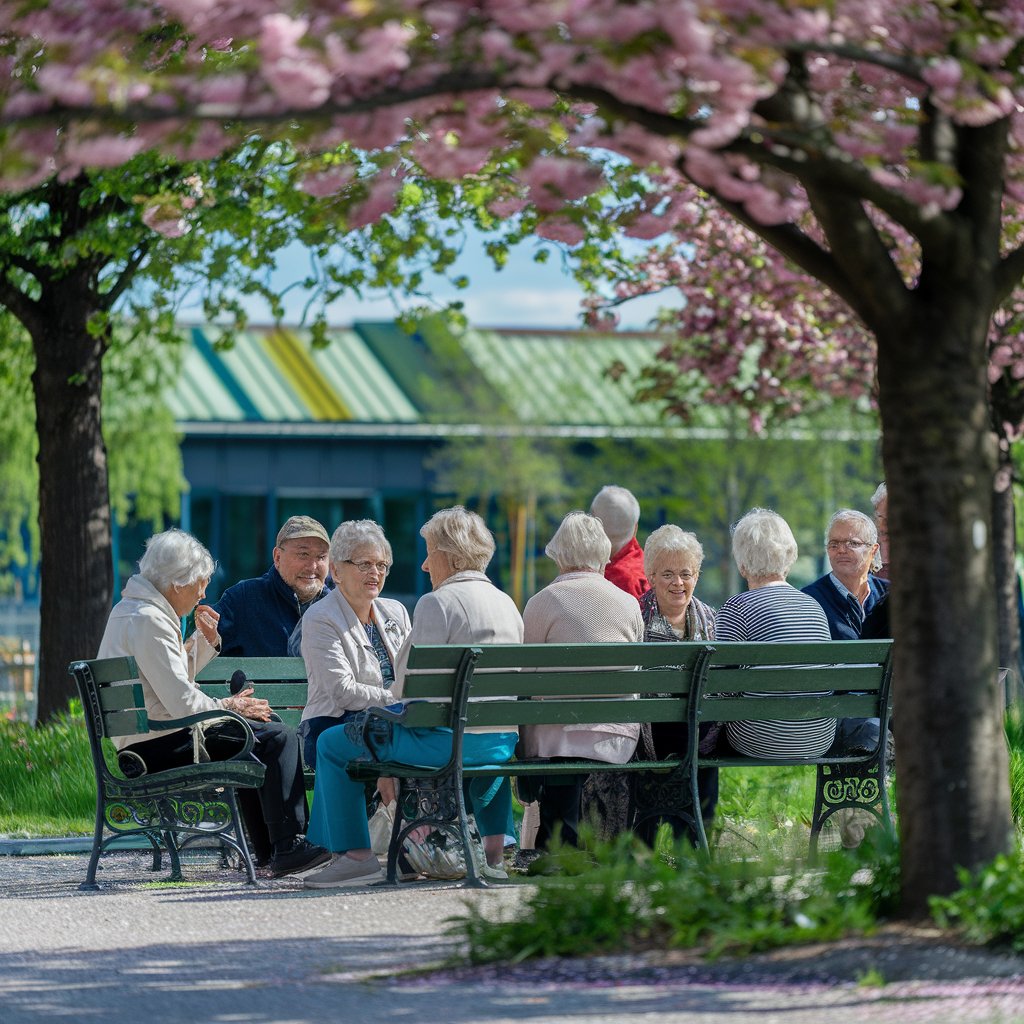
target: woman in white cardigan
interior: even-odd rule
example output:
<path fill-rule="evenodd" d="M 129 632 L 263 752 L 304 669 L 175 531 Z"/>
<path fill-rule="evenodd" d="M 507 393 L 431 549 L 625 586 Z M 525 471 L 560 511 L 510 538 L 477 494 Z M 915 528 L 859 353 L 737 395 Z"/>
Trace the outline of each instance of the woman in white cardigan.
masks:
<path fill-rule="evenodd" d="M 394 702 L 395 659 L 411 628 L 408 612 L 400 602 L 379 597 L 393 560 L 392 549 L 381 527 L 371 519 L 343 522 L 333 533 L 330 548 L 330 570 L 336 588 L 307 610 L 301 621 L 300 649 L 307 668 L 308 694 L 299 729 L 306 763 L 315 766 L 317 738 L 325 729 L 340 724 L 349 713 Z"/>
<path fill-rule="evenodd" d="M 396 681 L 390 695 L 401 698 L 409 647 L 415 643 L 521 643 L 524 623 L 513 601 L 490 582 L 484 571 L 495 551 L 494 539 L 479 516 L 458 506 L 437 512 L 419 531 L 426 541 L 427 555 L 422 568 L 429 573 L 434 590 L 417 602 L 411 632 L 395 664 Z M 361 785 L 350 780 L 344 766 L 357 756 L 440 767 L 451 757 L 451 730 L 444 728 L 407 729 L 395 724 L 387 741 L 367 748 L 361 732 L 345 725 L 323 731 L 317 745 L 317 776 L 309 832 L 336 855 L 329 864 L 305 877 L 307 888 L 322 888 L 368 884 L 383 878 L 376 859 L 372 854 Z M 484 877 L 506 877 L 501 866 L 504 838 L 511 821 L 511 791 L 508 778 L 475 778 L 470 785 L 472 807 L 483 841 L 487 862 Z M 507 762 L 514 753 L 518 733 L 470 728 L 464 736 L 463 759 L 468 766 Z"/>
<path fill-rule="evenodd" d="M 120 601 L 111 611 L 97 656 L 102 658 L 128 656 L 135 658 L 149 718 L 155 722 L 181 718 L 201 712 L 228 708 L 250 720 L 255 739 L 253 752 L 268 770 L 258 793 L 258 804 L 241 803 L 250 832 L 267 833 L 272 844 L 270 871 L 276 877 L 312 868 L 327 859 L 328 853 L 304 840 L 307 810 L 299 742 L 293 729 L 271 719 L 268 701 L 254 697 L 251 686 L 233 696 L 216 699 L 205 695 L 196 685 L 195 676 L 215 656 L 220 647 L 217 611 L 200 604 L 215 566 L 210 552 L 193 536 L 176 528 L 151 536 L 139 565 L 139 573 L 128 580 Z M 191 764 L 199 754 L 194 745 L 198 739 L 189 728 L 119 738 L 116 742 L 122 757 L 133 760 L 135 768 L 156 772 Z M 228 720 L 208 722 L 202 733 L 207 758 L 224 761 L 237 753 L 243 741 L 236 724 Z M 194 610 L 197 628 L 189 639 L 182 641 L 181 621 Z"/>
<path fill-rule="evenodd" d="M 604 578 L 603 571 L 611 555 L 611 546 L 600 520 L 586 513 L 573 511 L 566 516 L 544 551 L 558 565 L 559 575 L 551 584 L 532 597 L 524 609 L 525 643 L 582 643 L 637 642 L 643 640 L 644 626 L 638 600 Z M 636 748 L 640 726 L 635 723 L 590 725 L 550 725 L 524 726 L 521 730 L 525 757 L 585 758 L 617 764 L 627 763 Z M 536 840 L 537 849 L 544 849 L 559 830 L 564 843 L 577 845 L 581 796 L 586 775 L 545 777 L 538 781 L 540 824 Z"/>

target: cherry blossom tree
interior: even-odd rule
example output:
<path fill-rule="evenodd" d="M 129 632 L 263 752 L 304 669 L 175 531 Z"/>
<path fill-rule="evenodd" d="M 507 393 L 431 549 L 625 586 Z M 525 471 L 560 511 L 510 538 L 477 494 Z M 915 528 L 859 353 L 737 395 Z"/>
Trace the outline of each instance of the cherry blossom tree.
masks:
<path fill-rule="evenodd" d="M 520 0 L 380 0 L 372 5 L 343 0 L 232 3 L 227 0 L 96 0 L 41 0 L 29 6 L 1 2 L 0 175 L 11 189 L 113 163 L 155 146 L 169 156 L 215 154 L 250 132 L 288 137 L 298 147 L 327 150 L 341 142 L 390 156 L 364 207 L 366 219 L 391 208 L 409 166 L 452 179 L 496 173 L 506 192 L 489 200 L 494 216 L 527 215 L 540 235 L 581 249 L 622 225 L 650 238 L 694 219 L 679 185 L 697 184 L 727 212 L 843 300 L 875 338 L 895 581 L 894 617 L 900 643 L 897 687 L 904 903 L 907 911 L 924 911 L 929 894 L 953 888 L 957 864 L 973 867 L 1008 847 L 1011 833 L 996 649 L 990 524 L 997 444 L 988 425 L 989 321 L 1021 281 L 1020 205 L 1024 198 L 1022 49 L 1024 0 L 838 0 L 818 6 L 786 0 Z M 920 271 L 912 278 L 892 256 L 885 223 L 897 224 L 918 246 Z M 590 200 L 604 182 L 617 190 L 614 211 L 603 214 Z"/>
<path fill-rule="evenodd" d="M 746 411 L 753 435 L 770 425 L 840 401 L 875 404 L 876 350 L 874 337 L 845 303 L 738 222 L 722 215 L 713 201 L 693 205 L 700 219 L 629 262 L 604 267 L 613 277 L 603 289 L 598 275 L 588 278 L 587 320 L 594 325 L 615 326 L 618 308 L 640 296 L 659 294 L 678 300 L 657 317 L 666 339 L 655 363 L 642 369 L 635 383 L 641 396 L 667 400 L 672 413 L 689 422 L 704 404 Z M 991 428 L 998 444 L 998 465 L 994 479 L 992 528 L 1000 663 L 1017 674 L 1021 651 L 1016 562 L 1016 523 L 1011 446 L 1024 433 L 1024 288 L 1018 288 L 991 318 L 988 337 Z M 908 278 L 915 279 L 920 270 L 919 254 L 911 238 L 890 224 L 891 255 Z"/>

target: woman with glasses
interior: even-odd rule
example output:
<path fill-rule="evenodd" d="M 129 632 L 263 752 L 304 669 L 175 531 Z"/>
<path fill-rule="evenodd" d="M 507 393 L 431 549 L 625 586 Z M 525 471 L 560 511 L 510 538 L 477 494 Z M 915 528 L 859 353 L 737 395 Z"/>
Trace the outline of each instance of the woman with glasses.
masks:
<path fill-rule="evenodd" d="M 523 642 L 523 621 L 514 602 L 488 579 L 484 572 L 495 551 L 494 538 L 479 515 L 458 506 L 438 511 L 420 530 L 428 553 L 422 567 L 429 574 L 433 590 L 419 599 L 415 609 L 413 627 L 395 663 L 395 688 L 382 699 L 367 700 L 368 705 L 402 698 L 410 645 L 457 643 L 503 644 Z M 386 737 L 365 736 L 358 722 L 323 731 L 317 746 L 317 775 L 309 831 L 336 855 L 329 864 L 303 879 L 307 889 L 372 884 L 383 876 L 372 853 L 361 784 L 351 781 L 344 767 L 355 758 L 398 761 L 427 766 L 443 766 L 452 755 L 452 731 L 445 727 L 411 729 L 395 723 Z M 482 872 L 485 878 L 508 878 L 502 865 L 505 834 L 513 827 L 510 780 L 503 777 L 474 777 L 467 785 L 469 799 L 482 839 L 487 862 Z M 463 760 L 466 765 L 489 765 L 511 760 L 519 732 L 500 727 L 467 727 L 464 737 Z"/>
<path fill-rule="evenodd" d="M 308 610 L 301 620 L 300 649 L 308 674 L 308 697 L 299 728 L 306 763 L 315 767 L 317 739 L 325 729 L 340 724 L 347 713 L 393 703 L 394 667 L 396 656 L 411 628 L 408 612 L 400 602 L 379 597 L 392 564 L 392 549 L 381 527 L 372 520 L 345 521 L 333 532 L 329 552 L 330 570 L 336 588 Z"/>
<path fill-rule="evenodd" d="M 645 574 L 652 588 L 640 600 L 645 629 L 644 642 L 712 641 L 715 637 L 715 610 L 694 596 L 704 556 L 703 548 L 695 535 L 669 523 L 649 534 L 643 550 Z M 659 759 L 685 754 L 688 741 L 688 729 L 685 723 L 655 723 L 642 729 L 642 741 L 648 753 Z M 698 770 L 698 790 L 705 829 L 710 827 L 718 801 L 718 769 L 703 768 Z M 700 748 L 708 754 L 715 748 L 721 729 L 719 723 L 703 723 L 700 728 Z M 645 840 L 652 841 L 654 835 L 644 835 Z"/>
<path fill-rule="evenodd" d="M 840 509 L 832 516 L 825 534 L 825 544 L 831 571 L 802 590 L 820 604 L 828 620 L 832 639 L 841 640 L 861 639 L 866 619 L 877 616 L 888 594 L 889 582 L 875 575 L 873 570 L 881 568 L 880 548 L 876 526 L 869 516 L 853 509 Z"/>

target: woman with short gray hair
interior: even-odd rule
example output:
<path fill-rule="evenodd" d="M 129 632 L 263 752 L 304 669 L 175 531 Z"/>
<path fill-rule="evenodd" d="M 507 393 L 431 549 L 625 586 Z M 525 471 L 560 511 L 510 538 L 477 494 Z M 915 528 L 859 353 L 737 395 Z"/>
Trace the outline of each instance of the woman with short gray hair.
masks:
<path fill-rule="evenodd" d="M 400 602 L 380 597 L 392 564 L 392 548 L 379 524 L 366 519 L 342 522 L 334 531 L 329 546 L 330 572 L 336 587 L 305 611 L 296 630 L 309 681 L 307 699 L 299 726 L 306 762 L 314 768 L 319 734 L 368 706 L 385 706 L 395 700 L 391 690 L 395 680 L 394 663 L 411 626 L 408 612 Z M 388 803 L 394 797 L 393 787 L 385 784 L 380 794 Z"/>
<path fill-rule="evenodd" d="M 637 600 L 605 579 L 602 573 L 611 553 L 611 544 L 599 519 L 580 510 L 566 515 L 545 550 L 558 567 L 558 577 L 529 600 L 523 612 L 525 643 L 584 643 L 639 642 L 643 636 L 643 624 Z M 584 758 L 616 764 L 628 762 L 636 748 L 640 725 L 635 723 L 525 726 L 520 729 L 525 757 Z M 538 798 L 540 822 L 535 845 L 544 850 L 560 829 L 562 842 L 577 846 L 583 789 L 587 775 L 563 776 L 535 779 L 536 792 L 524 794 Z M 613 832 L 622 826 L 609 821 L 606 809 L 598 807 L 598 827 Z"/>
<path fill-rule="evenodd" d="M 254 697 L 251 686 L 234 695 L 217 700 L 199 690 L 195 678 L 198 671 L 216 657 L 221 644 L 216 610 L 200 604 L 216 564 L 208 550 L 193 536 L 176 528 L 152 536 L 139 563 L 139 573 L 128 580 L 119 603 L 111 611 L 97 657 L 134 657 L 150 720 L 157 722 L 183 718 L 204 711 L 229 709 L 250 720 L 255 739 L 253 754 L 268 768 L 258 793 L 259 809 L 242 806 L 250 831 L 268 834 L 273 845 L 270 866 L 275 877 L 298 872 L 322 863 L 329 853 L 303 839 L 308 814 L 299 744 L 294 730 L 280 722 L 271 722 L 268 701 Z M 114 739 L 121 756 L 142 771 L 154 772 L 185 766 L 204 753 L 211 760 L 227 760 L 240 750 L 244 742 L 234 721 L 214 720 L 197 733 L 190 729 L 175 729 Z M 195 610 L 196 631 L 182 642 L 181 621 Z"/>
<path fill-rule="evenodd" d="M 648 642 L 711 641 L 716 637 L 715 610 L 694 595 L 705 554 L 696 535 L 670 523 L 652 531 L 643 548 L 645 573 L 652 587 L 640 600 L 641 612 L 645 626 L 644 640 Z M 648 754 L 658 760 L 685 754 L 689 741 L 688 724 L 682 723 L 655 723 L 642 727 L 642 739 Z M 699 802 L 706 829 L 710 828 L 718 801 L 718 768 L 699 768 L 697 775 Z M 707 722 L 701 724 L 699 732 L 701 753 L 708 754 L 715 750 L 721 731 L 720 723 Z M 641 838 L 653 845 L 656 822 L 641 823 Z M 689 838 L 696 840 L 692 830 Z"/>
<path fill-rule="evenodd" d="M 716 620 L 717 641 L 769 642 L 830 641 L 827 618 L 816 601 L 792 587 L 786 579 L 799 550 L 788 523 L 772 510 L 754 508 L 733 526 L 733 555 L 740 573 L 748 583 L 748 590 L 727 600 L 719 610 Z M 757 757 L 814 757 L 825 753 L 832 745 L 836 731 L 836 719 L 830 718 L 807 721 L 729 722 L 725 730 L 729 744 L 740 754 Z"/>
<path fill-rule="evenodd" d="M 454 573 L 469 571 L 483 573 L 495 553 L 495 544 L 493 536 L 480 516 L 467 510 L 461 505 L 437 511 L 421 528 L 420 533 L 427 543 L 428 548 L 445 556 L 448 565 Z"/>

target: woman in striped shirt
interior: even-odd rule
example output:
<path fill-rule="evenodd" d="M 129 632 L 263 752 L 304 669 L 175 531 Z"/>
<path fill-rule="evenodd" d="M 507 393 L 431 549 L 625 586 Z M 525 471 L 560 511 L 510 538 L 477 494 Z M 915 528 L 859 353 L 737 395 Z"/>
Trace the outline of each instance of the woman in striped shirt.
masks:
<path fill-rule="evenodd" d="M 818 602 L 786 583 L 786 577 L 797 556 L 797 544 L 789 526 L 781 516 L 770 510 L 754 508 L 733 526 L 733 556 L 750 589 L 727 600 L 719 610 L 716 620 L 717 641 L 780 642 L 827 641 L 831 639 L 827 618 Z M 730 746 L 740 754 L 759 757 L 813 757 L 826 753 L 835 739 L 836 719 L 829 718 L 806 721 L 728 722 L 726 733 Z"/>

